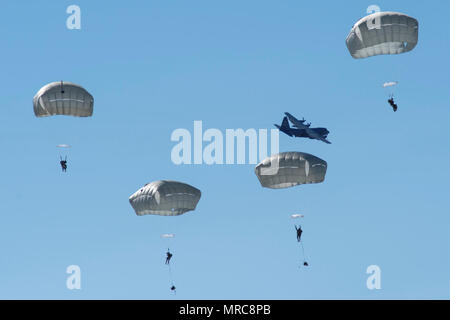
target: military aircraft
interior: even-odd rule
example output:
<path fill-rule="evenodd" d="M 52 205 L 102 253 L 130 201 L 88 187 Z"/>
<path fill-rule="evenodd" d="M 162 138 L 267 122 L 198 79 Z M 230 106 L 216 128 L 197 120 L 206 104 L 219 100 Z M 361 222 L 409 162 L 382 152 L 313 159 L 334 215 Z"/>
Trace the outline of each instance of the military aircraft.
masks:
<path fill-rule="evenodd" d="M 283 119 L 281 126 L 274 124 L 278 129 L 284 133 L 292 137 L 303 137 L 311 139 L 315 139 L 320 140 L 328 144 L 332 143 L 326 139 L 329 132 L 326 128 L 310 128 L 311 123 L 305 123 L 305 119 L 299 120 L 286 111 L 285 113 L 286 116 Z M 289 124 L 289 120 L 292 123 L 295 128 L 291 128 Z"/>

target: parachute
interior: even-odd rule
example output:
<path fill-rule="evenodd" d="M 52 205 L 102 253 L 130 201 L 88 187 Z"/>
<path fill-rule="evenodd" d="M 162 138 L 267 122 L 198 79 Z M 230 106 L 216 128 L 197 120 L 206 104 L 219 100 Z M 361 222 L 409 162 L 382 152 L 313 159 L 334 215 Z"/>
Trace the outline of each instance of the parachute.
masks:
<path fill-rule="evenodd" d="M 293 219 L 303 218 L 305 216 L 302 214 L 292 214 L 291 217 Z"/>
<path fill-rule="evenodd" d="M 34 112 L 36 117 L 44 117 L 56 115 L 65 115 L 79 117 L 92 117 L 94 100 L 92 95 L 82 87 L 74 83 L 61 81 L 48 84 L 41 88 L 33 98 L 33 104 Z"/>
<path fill-rule="evenodd" d="M 299 152 L 285 152 L 273 155 L 265 159 L 255 167 L 255 173 L 263 187 L 275 189 L 286 188 L 304 184 L 319 183 L 324 181 L 327 168 L 327 162 L 311 154 Z"/>
<path fill-rule="evenodd" d="M 175 235 L 171 233 L 169 234 L 163 234 L 162 233 L 161 238 L 167 239 L 174 238 L 175 236 Z"/>
<path fill-rule="evenodd" d="M 148 215 L 175 216 L 183 214 L 189 211 L 195 210 L 201 196 L 201 191 L 193 186 L 181 182 L 164 180 L 159 180 L 147 184 L 129 197 L 129 201 L 137 216 Z M 168 268 L 170 284 L 170 290 L 176 295 L 176 288 L 174 284 L 171 263 L 171 259 L 173 255 L 169 246 L 166 253 L 166 264 Z M 161 234 L 161 238 L 169 242 L 176 236 L 172 233 Z"/>
<path fill-rule="evenodd" d="M 74 83 L 61 81 L 59 82 L 53 82 L 42 87 L 36 94 L 33 99 L 33 107 L 35 116 L 39 118 L 57 115 L 65 115 L 79 117 L 92 117 L 94 100 L 91 94 L 82 87 Z M 64 172 L 67 167 L 67 154 L 63 159 L 60 154 L 60 164 Z M 58 144 L 56 148 L 66 149 L 71 147 L 67 144 Z"/>
<path fill-rule="evenodd" d="M 395 86 L 398 84 L 398 81 L 392 81 L 390 82 L 386 82 L 383 84 L 383 88 Z"/>
<path fill-rule="evenodd" d="M 151 215 L 174 216 L 180 215 L 195 209 L 201 196 L 201 191 L 194 187 L 184 183 L 175 181 L 160 180 L 147 184 L 129 197 L 129 201 L 137 215 Z"/>
<path fill-rule="evenodd" d="M 359 20 L 352 28 L 346 39 L 346 44 L 349 51 L 353 58 L 357 59 L 386 54 L 398 54 L 408 52 L 414 49 L 418 42 L 418 22 L 416 19 L 404 14 L 396 12 L 376 12 L 365 17 Z"/>

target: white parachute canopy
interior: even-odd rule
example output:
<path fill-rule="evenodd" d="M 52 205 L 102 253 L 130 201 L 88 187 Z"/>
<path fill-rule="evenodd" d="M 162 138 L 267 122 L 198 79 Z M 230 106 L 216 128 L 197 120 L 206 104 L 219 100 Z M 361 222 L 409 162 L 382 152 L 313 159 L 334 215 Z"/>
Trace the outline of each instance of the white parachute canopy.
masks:
<path fill-rule="evenodd" d="M 265 159 L 255 167 L 255 172 L 262 186 L 268 188 L 276 189 L 292 187 L 297 185 L 315 183 L 319 183 L 324 181 L 327 168 L 327 162 L 317 157 L 307 153 L 297 152 L 285 152 L 273 155 Z"/>
<path fill-rule="evenodd" d="M 70 148 L 71 146 L 67 144 L 60 144 L 56 146 L 59 148 Z"/>
<path fill-rule="evenodd" d="M 149 214 L 154 215 L 171 216 L 175 216 L 183 214 L 189 211 L 195 210 L 201 196 L 201 191 L 194 187 L 184 183 L 175 181 L 160 180 L 147 184 L 129 197 L 129 201 L 137 215 L 145 215 Z"/>
<path fill-rule="evenodd" d="M 385 82 L 383 85 L 384 88 L 388 87 L 395 86 L 398 84 L 398 81 L 393 81 L 389 82 Z"/>
<path fill-rule="evenodd" d="M 170 238 L 174 238 L 175 236 L 176 235 L 172 233 L 166 233 L 168 234 L 163 234 L 162 233 L 161 238 L 169 239 Z"/>
<path fill-rule="evenodd" d="M 302 214 L 292 214 L 291 217 L 293 219 L 303 218 L 305 216 Z"/>
<path fill-rule="evenodd" d="M 346 39 L 346 44 L 349 51 L 353 58 L 357 59 L 362 58 L 385 54 L 399 54 L 413 50 L 418 42 L 418 21 L 411 17 L 401 13 L 395 12 L 376 12 L 365 17 L 359 20 L 352 28 Z"/>
<path fill-rule="evenodd" d="M 33 104 L 34 112 L 36 117 L 44 117 L 56 115 L 65 115 L 79 117 L 92 117 L 94 100 L 92 95 L 81 86 L 73 83 L 60 81 L 51 83 L 41 88 L 33 98 Z"/>

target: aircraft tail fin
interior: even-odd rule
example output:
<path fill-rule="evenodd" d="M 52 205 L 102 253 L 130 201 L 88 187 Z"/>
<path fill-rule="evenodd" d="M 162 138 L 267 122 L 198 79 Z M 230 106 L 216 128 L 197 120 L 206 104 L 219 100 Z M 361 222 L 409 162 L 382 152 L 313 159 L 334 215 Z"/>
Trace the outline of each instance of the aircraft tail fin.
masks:
<path fill-rule="evenodd" d="M 285 116 L 283 119 L 281 126 L 282 128 L 286 129 L 290 129 L 288 118 Z"/>

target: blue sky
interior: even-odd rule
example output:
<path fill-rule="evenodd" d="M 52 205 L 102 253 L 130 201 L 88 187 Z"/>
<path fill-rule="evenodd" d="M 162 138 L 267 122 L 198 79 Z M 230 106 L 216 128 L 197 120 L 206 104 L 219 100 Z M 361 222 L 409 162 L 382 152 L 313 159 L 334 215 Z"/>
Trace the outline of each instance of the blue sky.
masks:
<path fill-rule="evenodd" d="M 1 57 L 0 178 L 0 298 L 49 299 L 437 299 L 450 298 L 450 286 L 448 169 L 449 71 L 448 1 L 417 2 L 407 1 L 310 1 L 131 1 L 123 2 L 86 1 L 4 1 L 0 15 Z M 285 110 L 329 129 L 330 144 L 280 135 L 280 151 L 299 151 L 313 154 L 329 162 L 325 183 L 280 190 L 262 189 L 254 173 L 254 165 L 174 165 L 169 157 L 174 144 L 169 138 L 175 128 L 193 129 L 193 120 L 203 120 L 203 128 L 272 128 L 272 123 L 280 123 Z M 419 20 L 419 43 L 412 52 L 395 56 L 381 56 L 360 60 L 351 59 L 344 42 L 349 30 L 373 3 L 385 11 L 401 11 Z M 203 191 L 196 211 L 174 218 L 152 216 L 136 217 L 127 198 L 144 184 L 161 178 L 187 182 Z M 94 117 L 83 119 L 65 117 L 35 118 L 31 99 L 44 84 L 61 80 L 76 82 L 95 96 Z M 303 212 L 304 244 L 310 268 L 299 269 L 300 255 L 290 214 Z M 169 293 L 169 273 L 163 262 L 168 243 L 159 236 L 173 231 L 173 273 L 178 295 Z M 81 266 L 82 290 L 67 290 L 65 268 L 73 264 Z M 374 263 L 382 269 L 381 290 L 367 290 L 365 269 Z M 66 29 L 66 8 L 73 3 L 81 6 L 81 30 Z M 386 102 L 387 95 L 381 84 L 393 80 L 399 81 L 395 94 L 400 109 L 394 114 Z M 62 174 L 58 164 L 61 143 L 70 143 L 68 173 Z"/>

